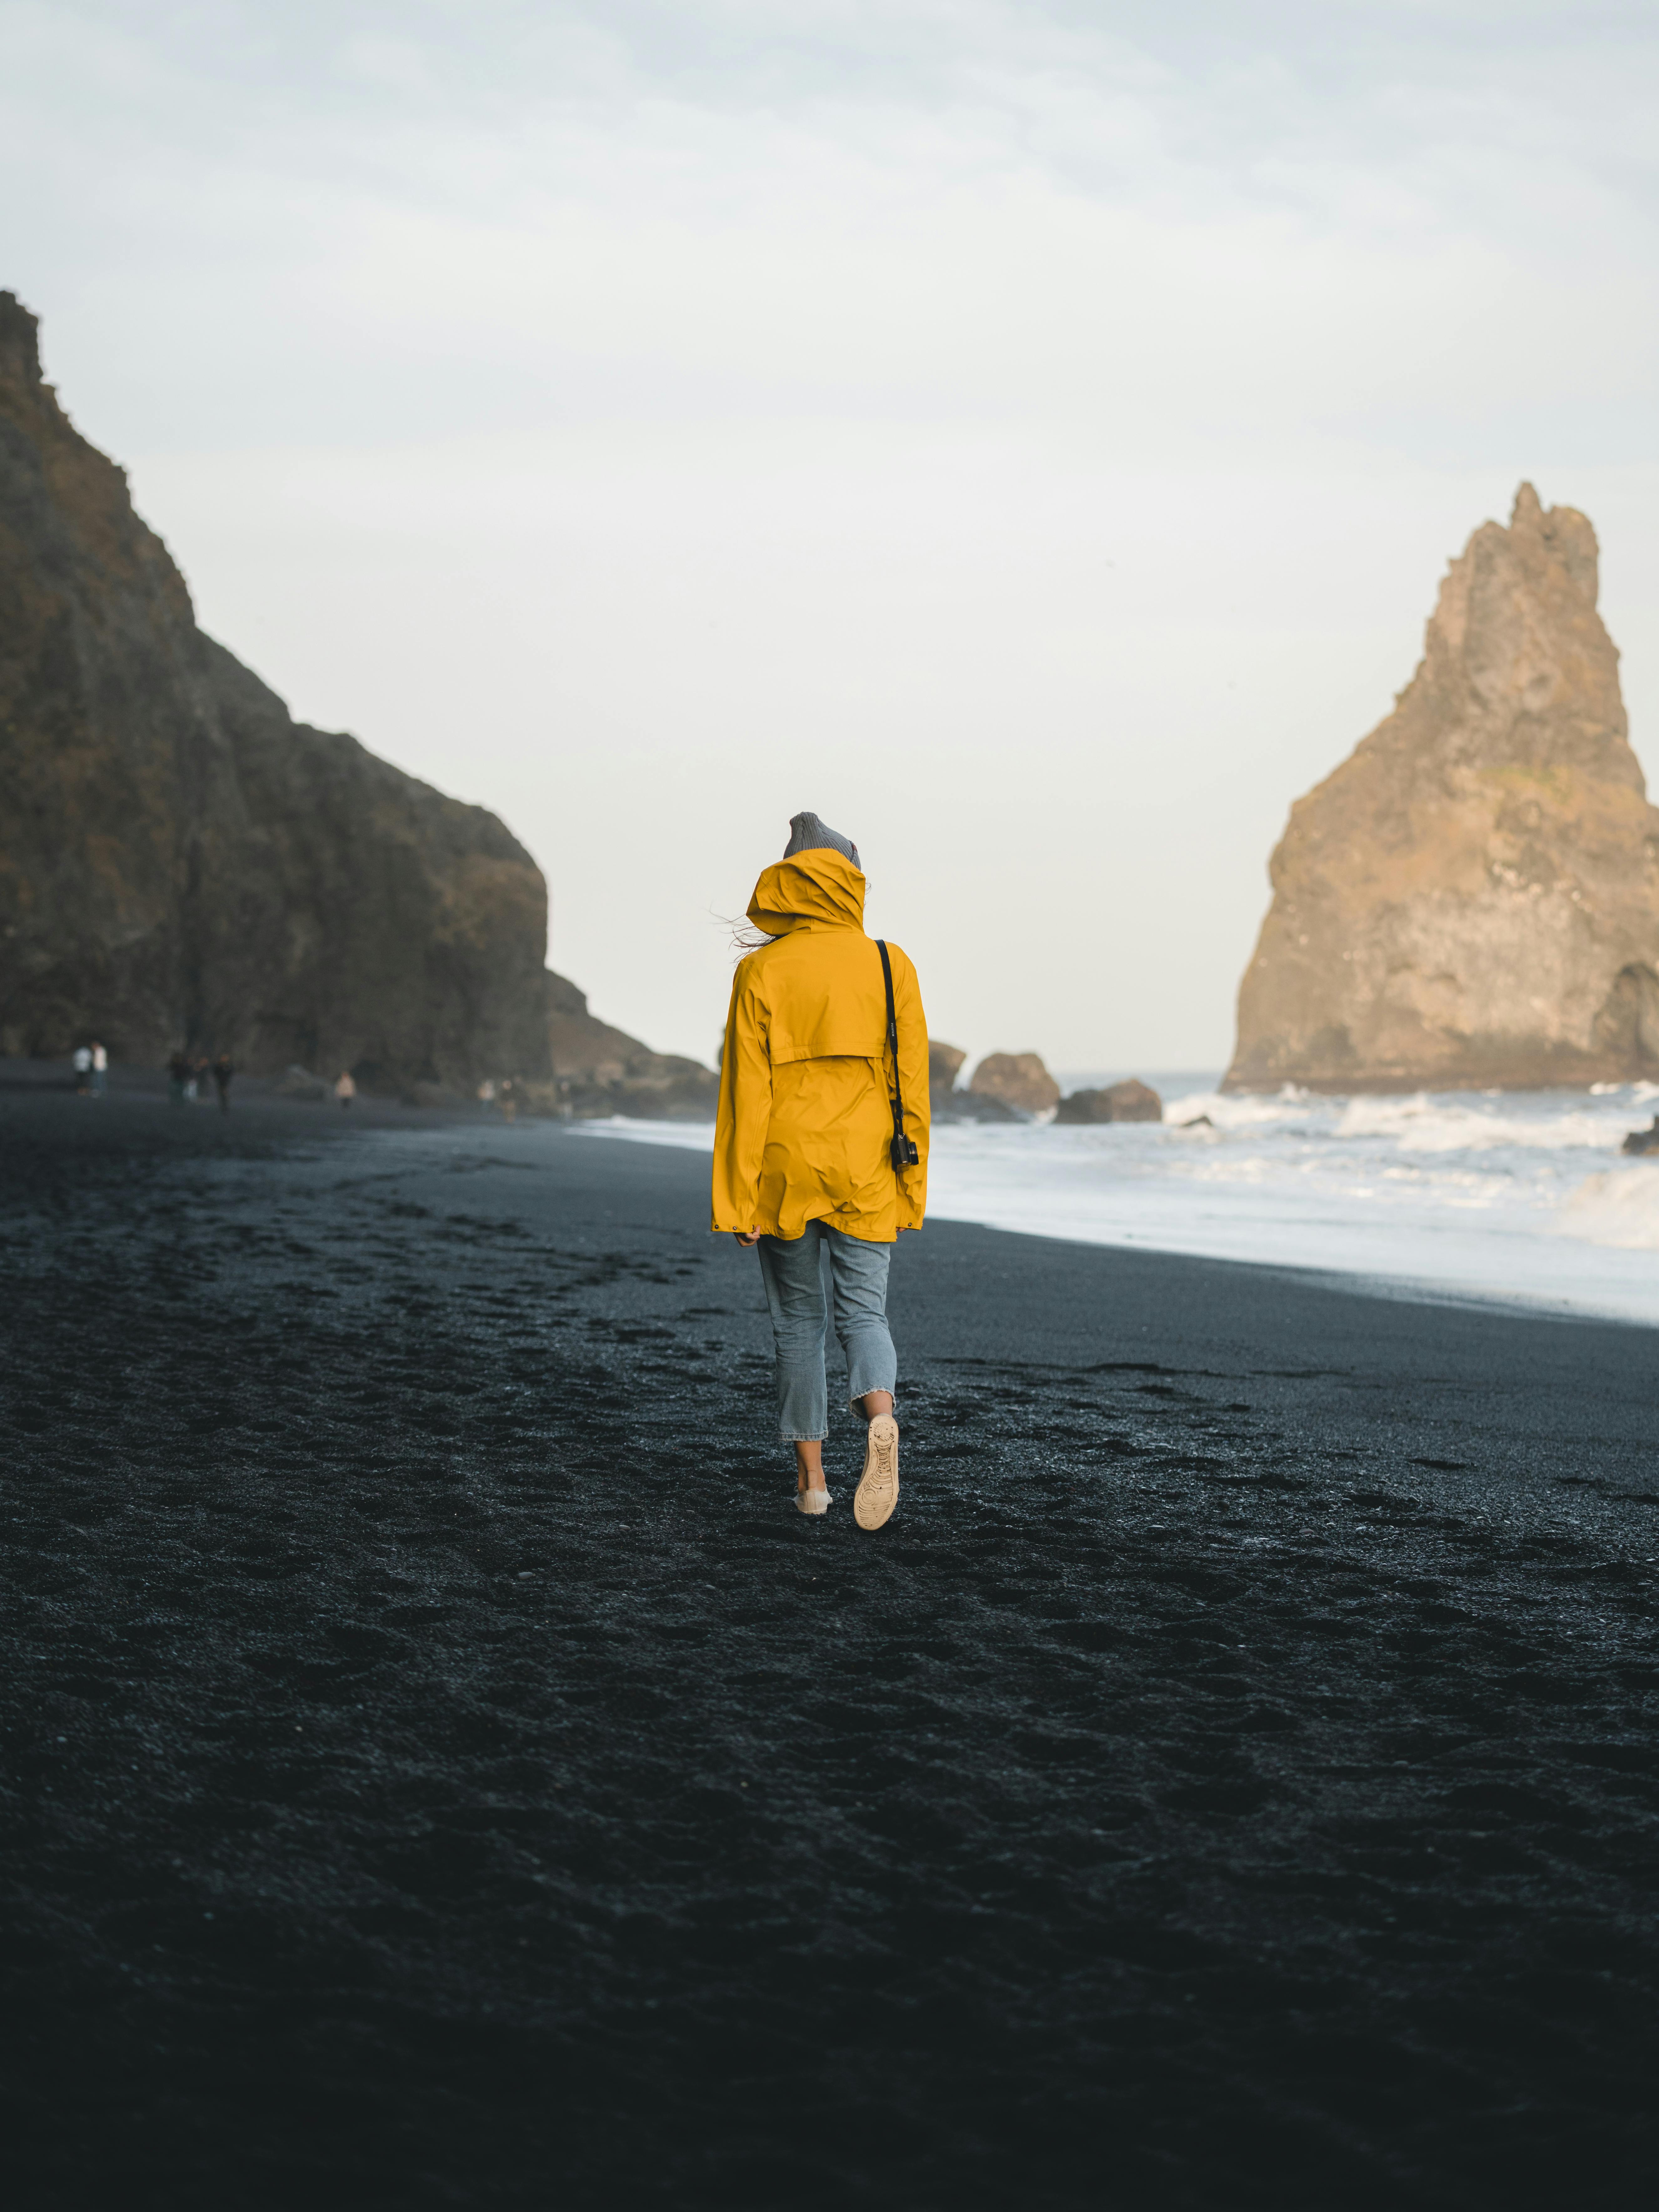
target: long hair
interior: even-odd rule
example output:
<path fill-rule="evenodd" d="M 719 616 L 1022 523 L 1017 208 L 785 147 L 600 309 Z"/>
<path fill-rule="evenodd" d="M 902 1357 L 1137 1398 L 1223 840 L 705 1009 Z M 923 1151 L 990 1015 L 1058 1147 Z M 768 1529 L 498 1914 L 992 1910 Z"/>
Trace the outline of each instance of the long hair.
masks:
<path fill-rule="evenodd" d="M 746 915 L 734 917 L 715 915 L 712 917 L 729 931 L 734 962 L 778 940 L 775 936 L 765 932 L 751 922 Z"/>

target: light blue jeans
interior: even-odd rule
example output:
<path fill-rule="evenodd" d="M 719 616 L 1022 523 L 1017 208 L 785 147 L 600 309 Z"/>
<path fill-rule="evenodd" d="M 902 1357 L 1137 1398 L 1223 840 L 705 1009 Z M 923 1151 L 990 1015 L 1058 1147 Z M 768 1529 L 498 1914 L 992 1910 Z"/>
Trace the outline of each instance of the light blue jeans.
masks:
<path fill-rule="evenodd" d="M 870 1392 L 895 1390 L 897 1359 L 884 1313 L 891 1244 L 865 1242 L 819 1221 L 810 1221 L 801 1238 L 787 1242 L 765 1235 L 757 1247 L 775 1335 L 781 1437 L 786 1442 L 823 1441 L 829 1432 L 825 1352 L 830 1318 L 848 1360 L 849 1399 L 854 1402 Z M 826 1297 L 823 1258 L 827 1252 L 834 1297 Z"/>

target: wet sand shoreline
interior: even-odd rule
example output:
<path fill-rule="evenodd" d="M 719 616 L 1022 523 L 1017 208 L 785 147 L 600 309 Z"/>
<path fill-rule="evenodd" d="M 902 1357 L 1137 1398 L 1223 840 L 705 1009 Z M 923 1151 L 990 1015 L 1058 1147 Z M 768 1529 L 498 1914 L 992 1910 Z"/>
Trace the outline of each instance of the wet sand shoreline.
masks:
<path fill-rule="evenodd" d="M 6 2113 L 48 2200 L 289 2204 L 313 2190 L 365 2203 L 826 2205 L 1627 2202 L 1654 2172 L 1655 1937 L 1658 1332 L 1382 1298 L 1288 1274 L 933 1224 L 895 1258 L 907 1484 L 899 1518 L 874 1539 L 851 1525 L 844 1425 L 826 1455 L 842 1501 L 823 1524 L 795 1516 L 770 1426 L 769 1340 L 752 1260 L 708 1235 L 702 1158 L 557 1131 L 277 1105 L 231 1115 L 0 1091 L 7 1236 L 5 1707 L 9 2015 L 32 2024 Z"/>

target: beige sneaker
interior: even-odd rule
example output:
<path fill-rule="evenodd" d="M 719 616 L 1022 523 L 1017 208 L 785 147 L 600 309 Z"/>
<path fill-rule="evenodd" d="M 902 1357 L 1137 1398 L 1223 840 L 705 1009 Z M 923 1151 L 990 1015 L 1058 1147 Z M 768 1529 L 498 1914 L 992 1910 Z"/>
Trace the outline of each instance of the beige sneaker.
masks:
<path fill-rule="evenodd" d="M 825 1489 L 797 1490 L 795 1502 L 799 1511 L 809 1515 L 823 1515 L 828 1511 L 831 1500 L 830 1493 Z"/>
<path fill-rule="evenodd" d="M 854 1516 L 859 1526 L 867 1531 L 879 1528 L 890 1518 L 898 1497 L 898 1425 L 891 1415 L 878 1415 L 869 1422 L 864 1472 L 854 1499 Z"/>

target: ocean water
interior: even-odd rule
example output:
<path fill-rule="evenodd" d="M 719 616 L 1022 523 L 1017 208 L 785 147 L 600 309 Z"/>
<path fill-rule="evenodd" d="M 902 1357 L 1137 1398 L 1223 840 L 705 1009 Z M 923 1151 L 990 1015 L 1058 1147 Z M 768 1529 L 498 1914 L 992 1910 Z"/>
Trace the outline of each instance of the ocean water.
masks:
<path fill-rule="evenodd" d="M 934 1133 L 929 1209 L 936 1216 L 1066 1239 L 1331 1271 L 1418 1295 L 1493 1299 L 1553 1310 L 1659 1323 L 1659 1161 L 1621 1157 L 1622 1139 L 1659 1112 L 1659 1085 L 1601 1085 L 1588 1092 L 1422 1093 L 1406 1097 L 1321 1097 L 1288 1087 L 1276 1096 L 1221 1097 L 1210 1076 L 1149 1077 L 1165 1099 L 1163 1124 L 1074 1127 L 1048 1124 L 943 1126 Z M 580 1124 L 586 1135 L 710 1147 L 710 1126 L 614 1121 Z"/>

